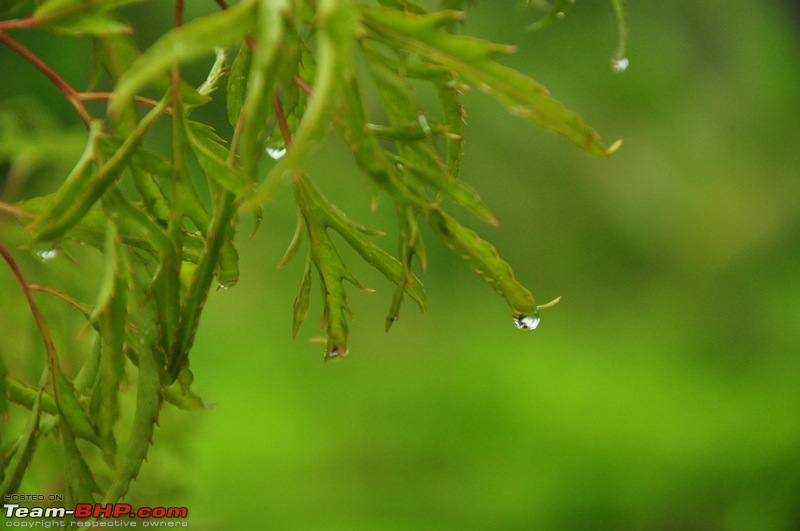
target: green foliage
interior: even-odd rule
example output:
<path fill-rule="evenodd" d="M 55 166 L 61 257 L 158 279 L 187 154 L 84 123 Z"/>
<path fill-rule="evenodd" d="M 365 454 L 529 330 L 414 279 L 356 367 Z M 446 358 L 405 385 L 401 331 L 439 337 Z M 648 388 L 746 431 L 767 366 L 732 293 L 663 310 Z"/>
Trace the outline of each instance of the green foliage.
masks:
<path fill-rule="evenodd" d="M 18 275 L 45 339 L 48 369 L 36 389 L 11 374 L 4 374 L 0 415 L 7 409 L 6 399 L 30 411 L 22 436 L 3 451 L 3 494 L 18 488 L 39 439 L 52 430 L 60 433 L 66 464 L 66 489 L 73 502 L 100 499 L 113 502 L 125 495 L 145 459 L 163 400 L 187 410 L 204 404 L 191 390 L 190 352 L 211 286 L 232 287 L 239 280 L 238 256 L 233 243 L 240 213 L 258 213 L 280 185 L 290 183 L 299 214 L 297 230 L 281 265 L 293 257 L 305 242 L 306 264 L 293 312 L 294 335 L 308 314 L 313 268 L 317 271 L 323 299 L 321 326 L 326 332 L 324 361 L 347 354 L 349 310 L 345 282 L 366 290 L 349 271 L 329 233 L 334 231 L 366 262 L 396 287 L 386 320 L 387 330 L 397 318 L 406 294 L 425 312 L 426 294 L 415 270 L 427 263 L 420 225 L 426 224 L 506 300 L 519 327 L 532 329 L 538 322 L 539 306 L 491 244 L 451 216 L 447 199 L 493 225 L 497 220 L 472 187 L 459 180 L 465 127 L 461 94 L 472 86 L 498 100 L 509 112 L 562 136 L 594 156 L 610 154 L 595 131 L 527 75 L 501 64 L 498 58 L 514 48 L 452 33 L 464 16 L 460 2 L 447 2 L 442 10 L 430 12 L 411 2 L 380 2 L 382 8 L 344 0 L 244 0 L 231 7 L 181 24 L 180 20 L 145 51 L 139 50 L 118 10 L 133 0 L 48 0 L 25 18 L 0 22 L 0 38 L 50 77 L 80 114 L 88 130 L 84 151 L 57 191 L 2 206 L 30 232 L 30 245 L 55 251 L 69 241 L 97 248 L 105 257 L 104 274 L 95 287 L 96 303 L 90 306 L 56 290 L 48 290 L 81 311 L 97 337 L 96 348 L 73 380 L 66 376 L 24 276 Z M 331 131 L 335 130 L 352 152 L 372 188 L 388 194 L 397 212 L 399 239 L 395 257 L 369 239 L 377 233 L 353 222 L 323 195 L 306 171 L 305 162 Z M 4 32 L 23 28 L 41 28 L 68 35 L 91 34 L 96 72 L 114 87 L 106 97 L 76 91 Z M 135 373 L 136 401 L 129 438 L 119 464 L 120 387 Z M 224 97 L 232 132 L 227 139 L 191 114 L 217 97 Z M 181 64 L 211 55 L 216 58 L 205 81 L 195 89 L 182 75 Z M 172 129 L 168 156 L 145 145 L 151 130 L 163 121 Z M 440 108 L 426 108 L 415 94 L 418 82 L 432 86 Z M 109 100 L 106 118 L 93 117 L 82 102 L 91 98 Z M 98 476 L 89 456 L 99 452 L 113 474 Z M 365 95 L 376 86 L 383 114 L 367 107 Z M 21 3 L 3 4 L 3 15 Z M 226 47 L 239 50 L 231 62 Z M 92 446 L 77 445 L 74 438 L 86 439 Z M 275 161 L 264 160 L 265 146 Z M 14 259 L 3 253 L 16 272 Z"/>

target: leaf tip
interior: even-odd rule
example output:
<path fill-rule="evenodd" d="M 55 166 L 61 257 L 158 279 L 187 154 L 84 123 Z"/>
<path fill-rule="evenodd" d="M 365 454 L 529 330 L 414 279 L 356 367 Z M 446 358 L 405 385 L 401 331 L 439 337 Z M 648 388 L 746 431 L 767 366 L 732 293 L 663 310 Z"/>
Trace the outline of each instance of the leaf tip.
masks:
<path fill-rule="evenodd" d="M 561 301 L 562 297 L 560 296 L 545 304 L 536 306 L 537 310 L 547 309 L 551 308 L 556 305 Z"/>

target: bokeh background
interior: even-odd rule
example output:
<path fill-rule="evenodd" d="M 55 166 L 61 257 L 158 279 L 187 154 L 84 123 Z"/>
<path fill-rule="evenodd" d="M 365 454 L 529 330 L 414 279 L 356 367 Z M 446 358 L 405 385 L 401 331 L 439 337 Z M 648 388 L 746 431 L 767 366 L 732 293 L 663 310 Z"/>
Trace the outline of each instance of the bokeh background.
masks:
<path fill-rule="evenodd" d="M 352 271 L 377 293 L 350 292 L 354 310 L 350 354 L 344 362 L 320 366 L 321 348 L 306 341 L 317 334 L 318 301 L 295 342 L 291 340 L 291 305 L 300 281 L 302 260 L 275 270 L 296 222 L 290 194 L 284 189 L 266 209 L 264 224 L 252 241 L 240 234 L 241 279 L 237 288 L 214 293 L 207 305 L 192 357 L 196 389 L 214 408 L 188 413 L 165 409 L 152 453 L 130 495 L 134 505 L 188 505 L 192 529 L 613 529 L 784 530 L 800 528 L 800 247 L 800 16 L 796 3 L 767 0 L 630 2 L 629 70 L 616 74 L 608 66 L 617 41 L 610 7 L 604 2 L 577 2 L 563 22 L 535 34 L 522 29 L 535 16 L 516 2 L 479 2 L 469 11 L 466 32 L 519 46 L 519 53 L 503 61 L 535 77 L 611 141 L 624 138 L 623 148 L 610 159 L 593 159 L 557 137 L 531 127 L 479 92 L 466 95 L 468 127 L 462 178 L 477 188 L 502 223 L 496 229 L 459 216 L 491 240 L 541 302 L 563 296 L 534 333 L 516 331 L 504 301 L 428 233 L 429 268 L 423 277 L 431 304 L 424 318 L 410 304 L 388 336 L 382 330 L 392 287 L 349 254 Z M 41 75 L 4 48 L 0 50 L 0 106 L 30 107 L 37 121 L 22 129 L 0 124 L 3 145 L 25 145 L 25 135 L 53 135 L 46 165 L 30 152 L 26 181 L 3 162 L 4 200 L 52 189 L 84 142 L 72 111 Z M 393 249 L 393 212 L 386 198 L 370 213 L 363 178 L 333 136 L 308 170 L 326 193 L 359 222 L 390 232 L 384 244 Z M 6 364 L 26 362 L 20 353 L 38 342 L 8 271 L 0 272 L 0 332 L 0 351 Z M 37 33 L 18 37 L 77 86 L 89 77 L 88 42 Z M 148 5 L 137 36 L 145 45 L 170 23 L 169 6 Z M 86 270 L 63 259 L 44 266 L 20 255 L 32 279 L 41 280 L 54 271 L 80 278 Z M 60 470 L 44 449 L 27 486 L 44 485 Z M 7 218 L 0 223 L 5 242 L 20 236 Z M 68 319 L 57 304 L 52 317 Z"/>

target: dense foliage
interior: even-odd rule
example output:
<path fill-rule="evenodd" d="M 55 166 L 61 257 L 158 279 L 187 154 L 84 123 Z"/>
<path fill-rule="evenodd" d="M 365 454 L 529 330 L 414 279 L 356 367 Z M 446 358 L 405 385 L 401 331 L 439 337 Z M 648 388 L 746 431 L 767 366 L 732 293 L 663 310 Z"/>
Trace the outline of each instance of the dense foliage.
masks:
<path fill-rule="evenodd" d="M 463 16 L 461 2 L 446 1 L 442 9 L 430 11 L 410 2 L 384 0 L 377 7 L 345 0 L 244 0 L 230 7 L 218 0 L 219 12 L 183 22 L 183 1 L 177 0 L 173 27 L 142 53 L 122 13 L 134 0 L 49 0 L 30 7 L 26 1 L 3 2 L 0 40 L 48 77 L 77 111 L 87 130 L 83 153 L 57 191 L 3 205 L 1 210 L 25 224 L 31 239 L 28 247 L 44 259 L 52 259 L 76 244 L 94 247 L 105 256 L 105 275 L 93 281 L 97 298 L 89 305 L 60 290 L 30 283 L 7 247 L 0 247 L 24 291 L 47 349 L 47 364 L 37 384 L 27 383 L 8 369 L 0 381 L 0 415 L 8 415 L 8 400 L 29 410 L 29 419 L 20 437 L 3 443 L 1 492 L 17 490 L 42 436 L 59 432 L 65 454 L 67 494 L 74 500 L 116 500 L 125 494 L 145 458 L 163 399 L 181 408 L 203 407 L 202 400 L 191 392 L 190 351 L 209 290 L 235 286 L 239 275 L 234 238 L 241 214 L 252 214 L 258 226 L 262 208 L 279 186 L 291 185 L 297 207 L 297 229 L 281 265 L 302 251 L 306 262 L 294 308 L 294 335 L 308 314 L 312 277 L 320 284 L 325 361 L 347 355 L 349 311 L 344 283 L 366 290 L 348 269 L 330 234 L 335 234 L 396 287 L 386 319 L 387 330 L 397 318 L 406 295 L 424 312 L 427 297 L 415 270 L 427 263 L 419 226 L 424 223 L 507 301 L 518 328 L 533 329 L 538 325 L 540 305 L 490 243 L 448 213 L 450 201 L 492 224 L 496 219 L 474 190 L 459 179 L 464 128 L 461 94 L 473 87 L 499 100 L 511 113 L 560 135 L 595 156 L 611 153 L 594 131 L 531 78 L 497 61 L 514 48 L 456 34 Z M 399 238 L 394 256 L 371 241 L 376 232 L 354 222 L 323 195 L 303 164 L 332 129 L 350 149 L 374 196 L 387 193 L 396 211 Z M 65 35 L 91 35 L 96 84 L 110 89 L 78 91 L 10 35 L 33 27 Z M 84 316 L 97 339 L 93 353 L 74 378 L 67 377 L 32 292 L 43 291 L 66 301 Z M 128 444 L 120 456 L 117 440 L 121 385 L 135 373 L 136 403 Z M 223 96 L 232 133 L 228 138 L 194 116 L 215 98 Z M 205 81 L 196 87 L 183 78 L 180 64 L 207 56 L 216 58 Z M 168 155 L 145 145 L 148 133 L 162 121 L 172 130 Z M 622 29 L 614 69 L 624 68 L 624 19 L 620 1 L 612 2 Z M 572 2 L 557 2 L 535 28 L 557 20 Z M 426 108 L 416 93 L 424 85 L 435 93 L 439 108 Z M 89 454 L 102 455 L 113 474 L 92 469 Z M 89 111 L 86 101 L 108 101 L 104 117 Z M 365 104 L 367 94 L 376 94 L 383 108 L 370 110 Z M 18 117 L 11 108 L 0 116 L 10 127 Z M 13 19 L 7 17 L 30 8 L 30 16 Z"/>

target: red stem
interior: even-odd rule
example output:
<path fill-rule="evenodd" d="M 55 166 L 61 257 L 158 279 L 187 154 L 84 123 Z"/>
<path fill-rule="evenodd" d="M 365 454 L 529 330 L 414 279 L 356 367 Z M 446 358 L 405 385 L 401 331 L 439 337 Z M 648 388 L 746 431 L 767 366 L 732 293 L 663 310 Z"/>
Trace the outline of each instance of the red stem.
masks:
<path fill-rule="evenodd" d="M 37 284 L 29 284 L 28 287 L 31 291 L 38 291 L 52 295 L 64 301 L 82 313 L 84 312 L 80 302 L 77 300 L 51 287 Z"/>
<path fill-rule="evenodd" d="M 110 92 L 78 92 L 77 97 L 81 100 L 110 100 L 113 94 Z M 134 100 L 138 103 L 151 107 L 155 107 L 158 103 L 157 101 L 152 99 L 141 96 L 134 96 Z"/>
<path fill-rule="evenodd" d="M 277 94 L 273 94 L 273 105 L 274 105 L 278 122 L 285 145 L 288 149 L 292 141 L 291 135 L 281 102 Z"/>
<path fill-rule="evenodd" d="M 183 15 L 183 0 L 176 0 L 175 6 L 174 21 L 174 27 L 179 27 L 182 25 Z"/>
<path fill-rule="evenodd" d="M 39 23 L 38 19 L 32 16 L 21 19 L 8 20 L 0 22 L 0 31 L 12 29 L 20 29 L 36 27 Z"/>
<path fill-rule="evenodd" d="M 11 48 L 42 72 L 47 78 L 51 80 L 64 95 L 77 111 L 87 128 L 92 120 L 92 118 L 82 103 L 77 91 L 62 78 L 48 65 L 17 41 L 0 30 L 0 40 Z"/>
<path fill-rule="evenodd" d="M 16 277 L 24 292 L 26 298 L 31 309 L 32 314 L 38 327 L 48 355 L 48 364 L 53 380 L 53 391 L 58 404 L 58 390 L 56 382 L 58 367 L 58 360 L 57 355 L 53 341 L 42 315 L 34 299 L 29 285 L 21 269 L 10 253 L 4 245 L 0 242 L 0 253 L 3 257 Z"/>

